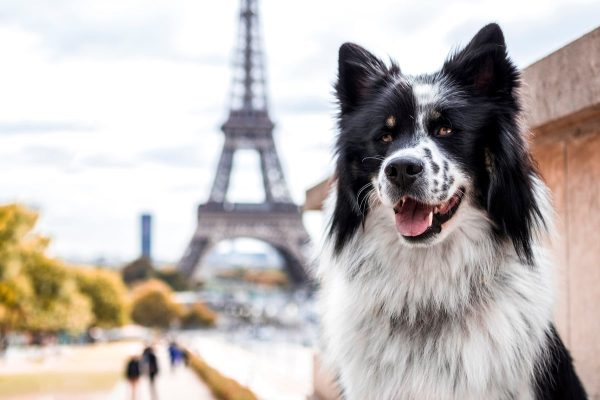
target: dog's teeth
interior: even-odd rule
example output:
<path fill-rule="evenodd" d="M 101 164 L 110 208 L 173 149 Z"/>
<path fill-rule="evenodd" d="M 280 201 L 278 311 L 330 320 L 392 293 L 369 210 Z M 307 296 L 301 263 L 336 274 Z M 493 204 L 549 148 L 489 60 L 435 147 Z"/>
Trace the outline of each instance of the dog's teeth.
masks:
<path fill-rule="evenodd" d="M 434 214 L 437 214 L 439 211 L 439 207 L 436 206 L 433 211 Z"/>
<path fill-rule="evenodd" d="M 428 215 L 428 226 L 431 226 L 433 221 L 433 212 L 431 211 Z"/>

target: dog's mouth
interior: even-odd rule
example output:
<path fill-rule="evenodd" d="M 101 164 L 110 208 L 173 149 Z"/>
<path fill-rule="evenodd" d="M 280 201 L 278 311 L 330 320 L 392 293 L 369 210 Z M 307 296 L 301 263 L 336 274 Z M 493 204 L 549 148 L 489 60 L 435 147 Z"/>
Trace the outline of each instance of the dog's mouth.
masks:
<path fill-rule="evenodd" d="M 428 238 L 441 232 L 443 224 L 450 220 L 455 214 L 461 203 L 464 189 L 460 188 L 450 199 L 445 202 L 438 204 L 427 204 L 409 196 L 404 196 L 396 203 L 394 207 L 396 228 L 401 235 L 407 239 L 413 241 L 418 241 L 422 239 Z"/>

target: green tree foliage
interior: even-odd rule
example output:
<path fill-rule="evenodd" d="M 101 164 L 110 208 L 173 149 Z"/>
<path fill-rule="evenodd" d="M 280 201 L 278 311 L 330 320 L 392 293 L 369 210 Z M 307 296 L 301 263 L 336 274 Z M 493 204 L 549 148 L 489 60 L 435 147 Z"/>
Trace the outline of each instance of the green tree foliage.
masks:
<path fill-rule="evenodd" d="M 128 321 L 129 313 L 129 305 L 127 289 L 120 276 L 116 272 L 102 269 L 90 269 L 78 268 L 75 273 L 78 285 L 81 291 L 91 300 L 93 315 L 92 325 L 103 328 L 110 328 L 124 325 Z"/>
<path fill-rule="evenodd" d="M 147 327 L 166 328 L 179 319 L 182 313 L 181 307 L 173 301 L 173 294 L 171 288 L 163 282 L 155 279 L 151 279 L 136 286 L 133 291 L 132 310 L 132 319 L 139 324 Z"/>

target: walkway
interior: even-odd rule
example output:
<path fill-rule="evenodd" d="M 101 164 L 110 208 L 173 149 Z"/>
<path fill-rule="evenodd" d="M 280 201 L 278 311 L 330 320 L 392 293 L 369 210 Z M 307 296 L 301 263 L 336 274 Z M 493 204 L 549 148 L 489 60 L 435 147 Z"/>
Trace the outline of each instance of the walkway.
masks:
<path fill-rule="evenodd" d="M 170 368 L 169 361 L 167 355 L 167 350 L 162 346 L 157 346 L 156 351 L 159 361 L 160 372 L 156 379 L 156 387 L 157 395 L 155 399 L 152 399 L 151 395 L 149 382 L 147 378 L 143 377 L 138 383 L 136 400 L 161 400 L 182 399 L 207 400 L 213 400 L 215 399 L 211 392 L 195 374 L 192 370 L 182 365 L 178 366 L 173 372 Z M 108 397 L 109 400 L 131 400 L 131 391 L 129 386 L 125 380 L 121 380 Z"/>
<path fill-rule="evenodd" d="M 143 346 L 141 342 L 102 344 L 92 346 L 78 346 L 58 348 L 48 352 L 44 357 L 16 357 L 0 365 L 0 400 L 131 400 L 131 391 L 126 381 L 122 378 L 125 361 L 130 355 L 141 353 Z M 215 400 L 209 390 L 193 371 L 183 366 L 171 372 L 166 347 L 158 344 L 156 351 L 159 361 L 160 372 L 156 381 L 157 395 L 155 400 L 177 400 L 182 399 Z M 136 400 L 151 400 L 148 380 L 144 377 L 138 383 Z"/>
<path fill-rule="evenodd" d="M 202 334 L 198 334 L 185 338 L 189 341 L 191 350 L 196 352 L 210 365 L 218 370 L 223 374 L 236 380 L 241 384 L 250 388 L 261 400 L 304 400 L 313 393 L 312 380 L 312 350 L 301 346 L 282 343 L 262 342 L 251 342 L 235 345 L 225 340 L 218 335 Z"/>

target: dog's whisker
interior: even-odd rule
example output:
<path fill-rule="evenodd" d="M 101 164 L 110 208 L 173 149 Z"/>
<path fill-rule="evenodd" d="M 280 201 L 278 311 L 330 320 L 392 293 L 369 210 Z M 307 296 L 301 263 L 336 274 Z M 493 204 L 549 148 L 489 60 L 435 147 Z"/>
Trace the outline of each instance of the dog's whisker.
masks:
<path fill-rule="evenodd" d="M 366 211 L 366 207 L 370 204 L 372 196 L 375 192 L 374 188 L 371 188 L 370 191 L 365 194 L 359 204 L 359 211 L 364 217 L 364 212 Z"/>
<path fill-rule="evenodd" d="M 385 157 L 377 156 L 371 156 L 363 158 L 361 162 L 363 163 L 366 161 L 364 160 L 372 159 L 380 161 L 384 161 L 385 159 Z"/>
<path fill-rule="evenodd" d="M 368 186 L 372 185 L 372 182 L 369 182 L 360 188 L 356 196 L 357 198 L 357 202 L 360 197 L 361 193 L 366 189 L 368 188 Z"/>

